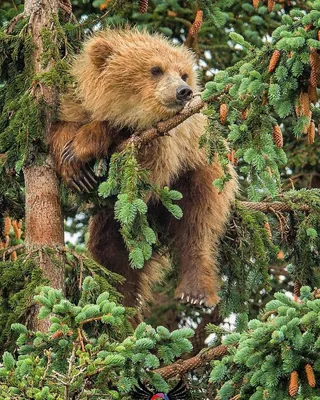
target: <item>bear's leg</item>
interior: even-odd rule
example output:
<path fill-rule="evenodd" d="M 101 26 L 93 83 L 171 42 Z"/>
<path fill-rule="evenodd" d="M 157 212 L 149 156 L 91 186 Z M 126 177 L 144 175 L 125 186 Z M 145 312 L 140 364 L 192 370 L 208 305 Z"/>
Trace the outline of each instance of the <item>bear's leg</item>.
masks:
<path fill-rule="evenodd" d="M 154 253 L 151 258 L 142 269 L 133 269 L 130 265 L 128 257 L 128 252 L 126 248 L 122 237 L 119 231 L 120 227 L 119 223 L 114 218 L 114 210 L 106 208 L 92 218 L 90 222 L 90 233 L 88 245 L 90 252 L 95 260 L 108 269 L 123 276 L 126 280 L 123 284 L 119 284 L 117 289 L 124 297 L 124 306 L 133 307 L 137 308 L 136 324 L 141 317 L 140 312 L 142 311 L 146 301 L 151 299 L 151 288 L 155 281 L 158 281 L 167 268 L 167 258 Z"/>
<path fill-rule="evenodd" d="M 178 181 L 174 188 L 180 191 L 183 195 L 183 199 L 178 202 L 184 212 L 181 220 L 171 220 L 170 229 L 173 234 L 173 242 L 174 250 L 180 263 L 180 272 L 178 286 L 176 290 L 176 298 L 195 304 L 215 305 L 219 300 L 217 293 L 219 282 L 216 264 L 219 240 L 224 231 L 231 205 L 234 198 L 237 184 L 235 179 L 227 183 L 225 189 L 220 193 L 211 183 L 222 174 L 221 168 L 216 162 L 215 164 L 202 166 L 195 170 L 189 172 Z"/>
<path fill-rule="evenodd" d="M 93 172 L 87 163 L 92 159 L 105 157 L 108 151 L 111 141 L 111 136 L 108 131 L 107 125 L 101 122 L 94 121 L 84 125 L 74 122 L 60 122 L 54 125 L 48 141 L 50 146 L 51 154 L 53 155 L 56 165 L 58 171 L 68 185 L 80 192 L 84 191 L 87 192 L 93 191 L 96 185 L 96 178 Z"/>

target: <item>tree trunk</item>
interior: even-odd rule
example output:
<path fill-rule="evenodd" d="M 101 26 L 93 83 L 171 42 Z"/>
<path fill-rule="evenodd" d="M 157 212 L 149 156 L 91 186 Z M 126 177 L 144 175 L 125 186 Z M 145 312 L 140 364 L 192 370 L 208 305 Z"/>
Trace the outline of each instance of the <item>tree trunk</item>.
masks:
<path fill-rule="evenodd" d="M 26 211 L 25 218 L 26 228 L 25 233 L 26 237 L 25 242 L 27 251 L 38 250 L 40 257 L 40 266 L 43 272 L 43 276 L 49 280 L 51 287 L 64 290 L 64 264 L 62 259 L 59 266 L 53 264 L 42 248 L 47 246 L 64 245 L 63 219 L 59 197 L 58 182 L 51 157 L 47 156 L 46 161 L 39 166 L 39 161 L 24 168 L 26 199 Z M 42 62 L 43 44 L 41 34 L 42 29 L 55 30 L 54 17 L 57 17 L 59 4 L 57 0 L 25 0 L 24 16 L 29 18 L 29 31 L 32 36 L 34 44 L 34 51 L 33 55 L 34 69 L 36 74 L 50 70 L 55 63 L 52 59 L 44 68 Z M 45 119 L 45 126 L 44 139 L 48 136 L 51 129 L 52 111 L 55 107 L 57 99 L 57 89 L 42 85 L 32 88 L 35 98 L 46 102 L 48 109 Z M 48 320 L 38 321 L 36 317 L 37 309 L 31 319 L 31 328 L 35 330 L 47 331 L 49 324 Z"/>

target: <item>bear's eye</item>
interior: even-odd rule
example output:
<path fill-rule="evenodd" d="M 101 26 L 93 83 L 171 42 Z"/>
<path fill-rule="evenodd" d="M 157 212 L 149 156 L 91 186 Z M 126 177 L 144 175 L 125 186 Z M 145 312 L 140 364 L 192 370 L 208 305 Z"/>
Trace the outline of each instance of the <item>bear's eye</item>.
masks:
<path fill-rule="evenodd" d="M 183 74 L 181 78 L 182 78 L 183 81 L 186 81 L 188 78 L 188 74 Z"/>
<path fill-rule="evenodd" d="M 161 76 L 163 74 L 163 70 L 158 66 L 155 66 L 151 68 L 151 74 L 156 77 L 159 76 Z"/>

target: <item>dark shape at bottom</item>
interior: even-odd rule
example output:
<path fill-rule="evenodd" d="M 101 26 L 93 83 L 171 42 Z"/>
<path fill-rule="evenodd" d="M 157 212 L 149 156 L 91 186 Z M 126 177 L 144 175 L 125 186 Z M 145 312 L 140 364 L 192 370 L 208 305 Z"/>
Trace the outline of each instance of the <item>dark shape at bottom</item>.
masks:
<path fill-rule="evenodd" d="M 137 400 L 154 400 L 158 399 L 171 400 L 187 400 L 189 396 L 188 395 L 188 390 L 186 386 L 182 380 L 167 394 L 161 393 L 157 393 L 151 392 L 139 379 L 138 383 L 131 395 L 132 399 Z"/>

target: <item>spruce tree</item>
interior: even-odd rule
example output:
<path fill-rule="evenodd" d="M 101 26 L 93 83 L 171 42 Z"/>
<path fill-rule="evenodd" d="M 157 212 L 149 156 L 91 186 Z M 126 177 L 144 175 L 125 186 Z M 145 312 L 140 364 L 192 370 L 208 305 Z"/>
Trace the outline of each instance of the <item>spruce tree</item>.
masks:
<path fill-rule="evenodd" d="M 42 2 L 13 0 L 2 2 L 0 12 L 0 346 L 3 357 L 0 372 L 0 399 L 42 399 L 127 398 L 139 379 L 165 393 L 175 383 L 168 380 L 182 375 L 189 381 L 191 398 L 240 399 L 319 399 L 319 312 L 320 186 L 318 160 L 319 125 L 318 92 L 320 68 L 320 1 L 194 0 L 96 0 L 92 1 L 46 0 Z M 123 307 L 115 286 L 121 279 L 93 261 L 85 251 L 86 229 L 89 215 L 116 196 L 115 213 L 133 267 L 141 269 L 158 242 L 157 229 L 147 218 L 145 196 L 155 192 L 167 210 L 176 218 L 183 217 L 179 202 L 183 193 L 154 185 L 137 161 L 138 148 L 160 132 L 156 129 L 125 143 L 113 154 L 107 169 L 105 160 L 97 160 L 94 171 L 102 177 L 96 194 L 76 196 L 57 179 L 45 140 L 57 115 L 57 97 L 72 83 L 68 74 L 69 61 L 89 32 L 108 27 L 120 27 L 128 25 L 162 33 L 177 43 L 183 43 L 195 52 L 203 90 L 191 108 L 191 113 L 204 112 L 209 118 L 208 128 L 198 144 L 206 149 L 209 162 L 218 156 L 225 173 L 213 183 L 221 191 L 230 178 L 227 167 L 229 161 L 237 170 L 241 187 L 226 233 L 220 244 L 221 301 L 216 311 L 176 304 L 172 297 L 177 274 L 174 267 L 166 278 L 166 285 L 156 287 L 158 302 L 150 305 L 151 313 L 135 330 L 131 324 L 136 310 Z M 79 234 L 78 242 L 64 246 L 62 213 L 68 220 L 65 229 Z M 226 330 L 225 323 L 232 314 L 236 325 Z M 209 347 L 203 341 L 209 334 L 212 339 Z"/>

